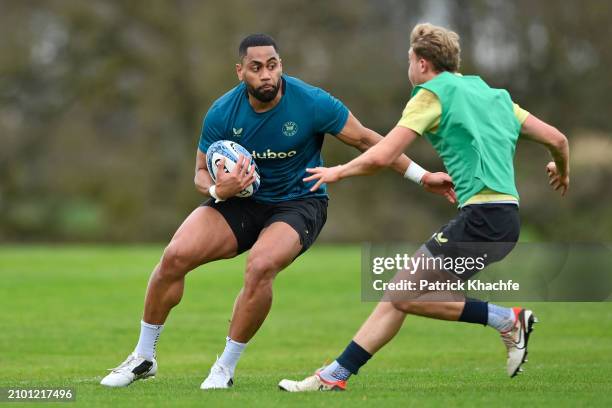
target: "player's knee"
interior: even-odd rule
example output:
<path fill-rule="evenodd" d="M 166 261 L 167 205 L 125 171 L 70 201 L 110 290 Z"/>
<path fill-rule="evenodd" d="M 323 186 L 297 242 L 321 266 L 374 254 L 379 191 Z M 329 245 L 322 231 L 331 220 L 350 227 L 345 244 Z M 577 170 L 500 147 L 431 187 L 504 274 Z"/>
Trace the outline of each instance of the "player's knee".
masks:
<path fill-rule="evenodd" d="M 160 263 L 159 274 L 164 277 L 181 277 L 194 267 L 194 263 L 193 256 L 181 246 L 171 242 L 165 249 Z"/>
<path fill-rule="evenodd" d="M 273 279 L 280 268 L 278 264 L 271 260 L 263 257 L 253 257 L 248 260 L 245 277 L 245 289 L 247 292 L 257 290 L 271 290 Z"/>
<path fill-rule="evenodd" d="M 419 315 L 423 312 L 423 308 L 425 304 L 422 302 L 402 300 L 396 300 L 392 302 L 394 308 L 404 313 L 409 314 L 415 314 Z"/>
<path fill-rule="evenodd" d="M 278 271 L 280 269 L 280 265 L 276 262 L 269 258 L 262 256 L 252 256 L 247 260 L 247 264 L 246 273 L 251 276 L 258 277 L 262 279 L 271 276 L 273 277 Z"/>

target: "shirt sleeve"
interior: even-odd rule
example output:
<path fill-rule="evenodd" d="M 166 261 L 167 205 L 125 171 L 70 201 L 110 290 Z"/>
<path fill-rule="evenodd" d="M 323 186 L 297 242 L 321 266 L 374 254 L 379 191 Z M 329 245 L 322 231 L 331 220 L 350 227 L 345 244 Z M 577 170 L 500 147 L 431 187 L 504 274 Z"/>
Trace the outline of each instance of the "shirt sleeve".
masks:
<path fill-rule="evenodd" d="M 517 119 L 521 125 L 522 125 L 530 114 L 529 112 L 521 108 L 518 104 L 514 103 L 513 106 L 514 113 Z"/>
<path fill-rule="evenodd" d="M 339 100 L 323 90 L 318 90 L 316 95 L 315 106 L 315 125 L 318 133 L 329 133 L 336 136 L 344 127 L 347 121 L 349 112 L 348 108 Z"/>
<path fill-rule="evenodd" d="M 205 154 L 212 143 L 219 140 L 222 140 L 222 131 L 218 125 L 216 109 L 213 106 L 208 112 L 205 117 L 203 121 L 202 129 L 198 145 L 200 151 Z"/>
<path fill-rule="evenodd" d="M 408 102 L 397 125 L 411 129 L 420 135 L 433 130 L 439 126 L 442 110 L 441 104 L 435 94 L 428 90 L 421 88 Z"/>

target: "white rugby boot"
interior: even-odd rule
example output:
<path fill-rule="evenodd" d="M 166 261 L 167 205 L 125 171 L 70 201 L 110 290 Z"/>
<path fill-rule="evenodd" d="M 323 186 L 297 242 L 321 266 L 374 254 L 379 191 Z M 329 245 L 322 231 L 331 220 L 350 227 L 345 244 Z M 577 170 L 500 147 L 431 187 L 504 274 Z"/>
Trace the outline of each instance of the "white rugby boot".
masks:
<path fill-rule="evenodd" d="M 228 367 L 223 366 L 218 359 L 213 365 L 207 378 L 201 384 L 200 388 L 204 390 L 215 389 L 226 389 L 232 387 L 234 382 L 232 377 L 233 375 Z"/>
<path fill-rule="evenodd" d="M 527 356 L 528 352 L 527 348 L 530 334 L 533 330 L 533 325 L 539 321 L 535 316 L 532 311 L 524 308 L 514 307 L 513 310 L 515 314 L 515 322 L 513 328 L 507 332 L 500 334 L 503 342 L 506 347 L 508 355 L 507 362 L 507 372 L 510 377 L 514 377 L 520 372 L 522 372 L 522 364 L 527 361 Z"/>
<path fill-rule="evenodd" d="M 154 377 L 157 371 L 157 363 L 155 359 L 151 361 L 147 360 L 143 357 L 136 354 L 132 352 L 124 362 L 114 369 L 110 369 L 111 373 L 102 379 L 100 383 L 102 385 L 110 387 L 126 387 L 136 380 L 145 379 L 150 377 Z"/>
<path fill-rule="evenodd" d="M 321 368 L 313 375 L 299 381 L 284 379 L 279 382 L 278 386 L 280 390 L 290 392 L 299 392 L 322 391 L 345 391 L 347 386 L 347 381 L 338 380 L 334 381 L 329 381 L 322 378 L 321 379 L 320 372 L 324 368 Z"/>

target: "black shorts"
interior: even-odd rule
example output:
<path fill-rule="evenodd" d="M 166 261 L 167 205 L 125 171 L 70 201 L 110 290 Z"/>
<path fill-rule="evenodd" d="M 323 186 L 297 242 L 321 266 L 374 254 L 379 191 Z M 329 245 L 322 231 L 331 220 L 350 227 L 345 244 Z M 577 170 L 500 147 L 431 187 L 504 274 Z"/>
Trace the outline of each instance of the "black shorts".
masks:
<path fill-rule="evenodd" d="M 491 204 L 469 205 L 461 208 L 458 216 L 437 231 L 425 244 L 433 256 L 453 259 L 455 261 L 447 263 L 452 267 L 444 268 L 463 280 L 468 279 L 481 270 L 488 264 L 501 260 L 512 251 L 519 237 L 520 231 L 520 222 L 518 206 L 513 204 Z"/>
<path fill-rule="evenodd" d="M 300 255 L 308 249 L 315 241 L 326 222 L 328 199 L 311 197 L 275 203 L 266 203 L 258 202 L 251 198 L 233 198 L 217 203 L 210 199 L 201 205 L 214 208 L 219 211 L 231 228 L 237 240 L 239 254 L 248 250 L 253 246 L 262 230 L 275 222 L 283 222 L 288 224 L 298 233 L 302 247 Z"/>

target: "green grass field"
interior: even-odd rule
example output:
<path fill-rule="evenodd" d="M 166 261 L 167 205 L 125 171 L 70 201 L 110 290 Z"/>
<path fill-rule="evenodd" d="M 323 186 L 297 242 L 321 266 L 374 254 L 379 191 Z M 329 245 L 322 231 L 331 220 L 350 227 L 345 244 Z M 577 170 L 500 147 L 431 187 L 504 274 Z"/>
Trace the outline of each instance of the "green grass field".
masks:
<path fill-rule="evenodd" d="M 159 375 L 155 379 L 136 383 L 125 389 L 107 389 L 97 385 L 107 369 L 118 364 L 131 352 L 137 340 L 144 292 L 148 275 L 160 255 L 162 247 L 1 247 L 0 253 L 0 387 L 75 387 L 79 406 L 311 406 L 572 406 L 612 406 L 612 304 L 558 303 L 531 304 L 541 321 L 534 332 L 524 375 L 511 380 L 506 377 L 504 348 L 492 328 L 409 317 L 397 338 L 383 350 L 349 383 L 349 393 L 288 394 L 277 390 L 276 385 L 282 377 L 301 378 L 326 361 L 336 357 L 375 305 L 360 302 L 360 248 L 352 246 L 317 246 L 296 261 L 276 280 L 274 304 L 268 320 L 249 346 L 238 367 L 234 389 L 205 393 L 198 388 L 223 346 L 234 298 L 241 285 L 244 257 L 213 263 L 190 273 L 183 302 L 173 311 L 158 346 Z"/>

